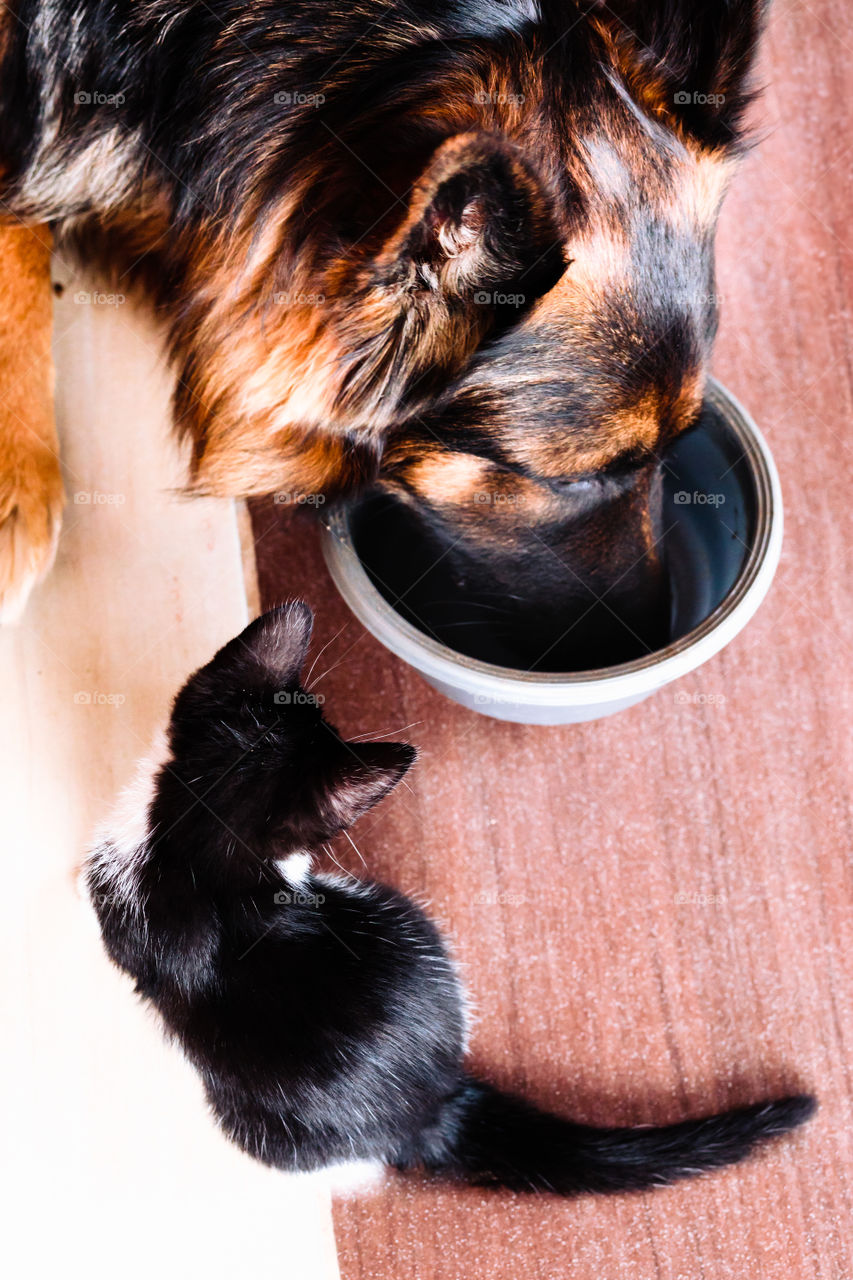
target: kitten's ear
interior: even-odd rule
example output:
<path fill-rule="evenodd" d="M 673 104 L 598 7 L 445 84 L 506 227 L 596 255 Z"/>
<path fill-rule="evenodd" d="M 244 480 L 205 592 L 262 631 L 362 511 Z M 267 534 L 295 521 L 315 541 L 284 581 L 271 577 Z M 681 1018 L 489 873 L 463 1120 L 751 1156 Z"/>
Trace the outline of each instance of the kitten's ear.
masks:
<path fill-rule="evenodd" d="M 313 615 L 308 605 L 301 601 L 294 601 L 270 610 L 252 622 L 232 644 L 236 653 L 259 666 L 281 685 L 297 682 L 307 654 L 313 627 Z"/>
<path fill-rule="evenodd" d="M 411 745 L 403 743 L 378 743 L 345 743 L 345 754 L 335 774 L 328 784 L 327 803 L 339 830 L 348 827 L 389 793 L 397 785 L 416 758 L 418 752 Z"/>

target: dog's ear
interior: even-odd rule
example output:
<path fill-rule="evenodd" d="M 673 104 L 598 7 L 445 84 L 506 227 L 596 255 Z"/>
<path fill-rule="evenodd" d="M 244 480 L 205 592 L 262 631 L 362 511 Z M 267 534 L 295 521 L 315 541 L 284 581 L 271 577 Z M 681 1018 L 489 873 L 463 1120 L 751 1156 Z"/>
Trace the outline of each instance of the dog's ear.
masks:
<path fill-rule="evenodd" d="M 433 396 L 465 364 L 492 328 L 518 319 L 522 311 L 556 282 L 565 267 L 551 193 L 520 149 L 503 137 L 484 133 L 458 134 L 440 146 L 413 188 L 405 221 L 361 275 L 359 305 L 352 309 L 352 327 L 341 347 L 349 353 L 337 405 L 349 417 L 362 417 L 374 423 L 388 424 Z"/>
<path fill-rule="evenodd" d="M 727 148 L 738 143 L 743 115 L 751 97 L 746 85 L 768 5 L 767 0 L 607 0 L 599 0 L 590 16 L 604 35 L 617 68 L 630 92 L 644 109 L 712 149 Z"/>

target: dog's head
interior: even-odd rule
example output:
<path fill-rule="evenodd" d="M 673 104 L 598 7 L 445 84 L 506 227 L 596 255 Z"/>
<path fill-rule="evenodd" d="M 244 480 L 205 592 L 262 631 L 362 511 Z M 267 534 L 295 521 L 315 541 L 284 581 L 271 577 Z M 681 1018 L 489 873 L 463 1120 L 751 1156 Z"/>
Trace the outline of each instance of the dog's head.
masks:
<path fill-rule="evenodd" d="M 624 198 L 602 199 L 593 222 L 568 244 L 569 260 L 564 274 L 517 322 L 492 335 L 448 389 L 387 437 L 381 481 L 411 510 L 441 558 L 450 590 L 485 608 L 508 641 L 504 661 L 558 670 L 607 665 L 646 653 L 666 642 L 669 608 L 663 552 L 662 463 L 667 446 L 698 419 L 717 314 L 711 239 L 714 211 L 699 204 L 719 198 L 691 185 L 704 182 L 701 160 L 680 156 L 672 162 L 655 206 L 649 191 L 626 172 Z"/>
<path fill-rule="evenodd" d="M 423 524 L 452 587 L 501 641 L 503 661 L 555 670 L 605 665 L 643 655 L 668 639 L 669 607 L 662 543 L 667 522 L 662 506 L 661 460 L 669 444 L 698 419 L 717 315 L 712 238 L 738 142 L 744 81 L 758 25 L 758 5 L 735 2 L 697 6 L 649 1 L 597 19 L 588 36 L 603 56 L 578 96 L 574 133 L 563 145 L 563 165 L 556 184 L 545 157 L 504 147 L 501 178 L 494 160 L 491 192 L 474 159 L 453 178 L 458 204 L 436 198 L 419 223 L 420 268 L 449 279 L 439 293 L 444 306 L 453 287 L 454 323 L 438 319 L 428 347 L 458 352 L 460 323 L 489 331 L 447 387 L 390 432 L 385 444 L 382 478 Z M 430 378 L 443 361 L 432 357 L 407 364 L 408 376 Z M 561 229 L 559 267 L 552 257 L 554 225 Z M 417 381 L 402 396 L 417 396 Z"/>
<path fill-rule="evenodd" d="M 698 418 L 717 316 L 712 249 L 717 215 L 740 139 L 746 80 L 762 17 L 762 0 L 612 0 L 606 5 L 539 0 L 536 19 L 498 38 L 437 41 L 381 63 L 367 108 L 365 87 L 342 91 L 305 127 L 306 186 L 289 199 L 285 233 L 269 237 L 273 255 L 282 243 L 318 245 L 301 287 L 326 301 L 287 315 L 232 406 L 233 437 L 246 443 L 226 456 L 259 491 L 272 475 L 287 471 L 287 488 L 305 493 L 343 488 L 376 476 L 409 506 L 434 541 L 460 592 L 504 611 L 517 662 L 555 667 L 597 665 L 642 653 L 666 639 L 668 613 L 663 565 L 660 459 L 668 444 Z M 201 404 L 214 402 L 232 367 L 247 367 L 262 345 L 251 334 L 241 361 L 232 302 L 226 300 L 220 366 L 206 361 L 208 385 L 197 392 L 190 367 L 183 378 Z M 216 482 L 215 438 L 202 461 Z M 338 252 L 323 228 L 333 227 L 348 250 Z M 253 432 L 245 421 L 261 405 Z"/>

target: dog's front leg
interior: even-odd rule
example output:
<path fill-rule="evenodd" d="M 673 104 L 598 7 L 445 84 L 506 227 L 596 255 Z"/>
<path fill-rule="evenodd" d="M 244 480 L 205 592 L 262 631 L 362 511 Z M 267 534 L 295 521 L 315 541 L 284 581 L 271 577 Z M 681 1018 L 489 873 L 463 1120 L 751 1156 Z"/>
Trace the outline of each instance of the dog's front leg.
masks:
<path fill-rule="evenodd" d="M 18 620 L 32 587 L 50 567 L 54 556 L 64 502 L 53 406 L 53 372 L 51 352 L 52 314 L 50 278 L 51 231 L 44 227 L 29 228 L 16 224 L 0 224 L 0 623 Z"/>

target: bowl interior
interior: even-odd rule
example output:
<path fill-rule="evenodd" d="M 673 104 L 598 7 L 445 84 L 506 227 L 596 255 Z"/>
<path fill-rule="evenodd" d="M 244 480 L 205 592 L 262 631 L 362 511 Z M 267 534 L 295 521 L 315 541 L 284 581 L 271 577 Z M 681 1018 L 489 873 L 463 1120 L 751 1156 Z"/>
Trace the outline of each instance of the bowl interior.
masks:
<path fill-rule="evenodd" d="M 668 646 L 681 639 L 703 624 L 726 599 L 743 573 L 756 537 L 760 502 L 753 449 L 741 422 L 721 397 L 715 395 L 708 398 L 699 422 L 677 440 L 664 457 L 664 557 L 669 578 L 671 609 Z M 424 538 L 418 520 L 396 497 L 374 490 L 349 508 L 347 521 L 353 547 L 372 584 L 398 615 L 426 636 L 469 658 L 501 666 L 498 650 L 481 613 L 472 613 L 453 579 L 447 558 L 437 558 L 435 547 Z"/>
<path fill-rule="evenodd" d="M 752 461 L 739 436 L 733 431 L 728 417 L 715 405 L 707 402 L 699 423 L 677 440 L 664 457 L 664 480 L 665 560 L 669 579 L 672 614 L 669 644 L 682 638 L 705 621 L 730 593 L 744 568 L 756 534 L 758 497 Z"/>

